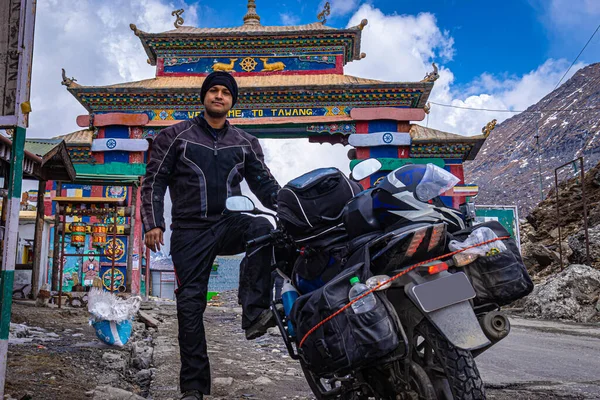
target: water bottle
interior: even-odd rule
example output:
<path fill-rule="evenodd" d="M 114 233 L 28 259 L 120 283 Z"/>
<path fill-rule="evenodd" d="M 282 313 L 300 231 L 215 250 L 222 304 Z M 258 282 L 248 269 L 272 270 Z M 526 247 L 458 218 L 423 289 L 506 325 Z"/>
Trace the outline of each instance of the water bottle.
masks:
<path fill-rule="evenodd" d="M 373 309 L 376 304 L 376 300 L 372 292 L 370 294 L 353 303 L 352 304 L 352 308 L 355 314 L 364 313 L 369 311 Z M 350 279 L 351 286 L 349 293 L 349 300 L 351 301 L 358 297 L 371 289 L 368 286 L 360 282 L 360 278 L 356 277 L 356 276 Z"/>
<path fill-rule="evenodd" d="M 282 298 L 284 309 L 285 314 L 288 321 L 288 332 L 290 336 L 295 337 L 295 332 L 289 317 L 294 303 L 299 296 L 298 292 L 289 279 L 285 279 L 283 284 L 282 291 Z"/>

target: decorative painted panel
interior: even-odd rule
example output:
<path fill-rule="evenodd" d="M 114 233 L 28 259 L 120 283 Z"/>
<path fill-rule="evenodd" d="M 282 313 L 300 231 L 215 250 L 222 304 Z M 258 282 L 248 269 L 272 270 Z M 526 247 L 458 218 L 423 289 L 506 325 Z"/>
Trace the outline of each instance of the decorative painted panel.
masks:
<path fill-rule="evenodd" d="M 159 75 L 173 75 L 177 76 L 186 75 L 205 75 L 217 70 L 222 71 L 240 73 L 279 72 L 289 72 L 294 71 L 298 72 L 317 71 L 321 72 L 335 70 L 337 61 L 336 55 L 297 56 L 277 57 L 258 57 L 253 54 L 247 54 L 230 57 L 202 57 L 194 56 L 182 57 L 180 56 L 158 60 L 163 62 L 162 72 L 159 64 Z"/>
<path fill-rule="evenodd" d="M 312 107 L 268 108 L 246 109 L 236 108 L 229 111 L 228 118 L 232 119 L 241 118 L 274 118 L 322 116 L 348 116 L 351 109 L 350 107 L 337 106 Z M 202 114 L 203 110 L 171 110 L 157 109 L 146 112 L 151 120 L 186 120 Z"/>

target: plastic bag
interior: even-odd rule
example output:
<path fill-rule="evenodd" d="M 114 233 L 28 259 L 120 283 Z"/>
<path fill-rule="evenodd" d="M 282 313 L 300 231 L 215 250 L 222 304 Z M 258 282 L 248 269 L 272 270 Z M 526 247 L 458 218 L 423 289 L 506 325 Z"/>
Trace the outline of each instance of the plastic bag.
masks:
<path fill-rule="evenodd" d="M 128 342 L 132 332 L 132 326 L 131 321 L 139 310 L 141 303 L 141 299 L 138 295 L 127 299 L 122 299 L 109 292 L 94 287 L 90 292 L 88 298 L 88 310 L 90 314 L 90 323 L 94 329 L 97 337 L 105 343 L 110 345 L 123 346 Z"/>
<path fill-rule="evenodd" d="M 127 299 L 122 299 L 109 292 L 96 288 L 92 288 L 88 296 L 88 310 L 91 314 L 91 318 L 95 321 L 107 321 L 120 322 L 131 319 L 138 313 L 141 303 L 141 298 L 138 296 L 134 296 Z"/>
<path fill-rule="evenodd" d="M 446 192 L 461 181 L 451 173 L 433 164 L 427 164 L 426 170 L 421 181 L 416 188 L 416 194 L 419 200 L 426 202 Z"/>
<path fill-rule="evenodd" d="M 481 228 L 475 229 L 467 238 L 464 242 L 453 240 L 449 242 L 449 249 L 452 251 L 460 250 L 481 243 L 498 238 L 498 237 L 490 228 L 482 227 Z M 497 254 L 507 250 L 506 245 L 499 240 L 494 242 L 484 245 L 465 250 L 464 253 L 469 254 L 476 254 L 482 256 L 488 256 Z"/>

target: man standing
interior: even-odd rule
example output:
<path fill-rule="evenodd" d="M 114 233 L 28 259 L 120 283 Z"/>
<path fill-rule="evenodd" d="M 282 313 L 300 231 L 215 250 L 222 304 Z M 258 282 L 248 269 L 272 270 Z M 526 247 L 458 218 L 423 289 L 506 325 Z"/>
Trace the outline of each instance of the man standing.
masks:
<path fill-rule="evenodd" d="M 205 108 L 205 114 L 174 125 L 161 131 L 155 138 L 142 187 L 142 217 L 145 229 L 145 243 L 153 252 L 161 249 L 165 227 L 163 216 L 165 190 L 169 188 L 172 205 L 172 222 L 171 253 L 178 285 L 176 292 L 181 362 L 180 387 L 185 400 L 203 399 L 204 394 L 210 394 L 210 373 L 203 322 L 210 270 L 216 255 L 231 255 L 243 252 L 246 241 L 269 233 L 272 227 L 266 218 L 224 213 L 226 198 L 241 194 L 240 183 L 245 178 L 251 190 L 267 208 L 274 209 L 277 193 L 280 187 L 265 164 L 262 150 L 257 138 L 229 124 L 225 117 L 237 101 L 238 88 L 233 76 L 224 72 L 214 72 L 206 77 L 201 89 L 201 100 Z M 258 251 L 246 260 L 241 276 L 239 297 L 243 308 L 242 326 L 249 340 L 262 336 L 274 323 L 269 306 L 272 290 L 271 281 L 272 247 L 267 247 Z"/>

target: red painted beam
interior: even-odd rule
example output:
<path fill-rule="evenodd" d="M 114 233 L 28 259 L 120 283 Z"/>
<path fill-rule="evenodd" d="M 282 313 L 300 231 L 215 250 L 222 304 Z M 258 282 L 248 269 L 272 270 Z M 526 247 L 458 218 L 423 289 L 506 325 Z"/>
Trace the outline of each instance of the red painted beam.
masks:
<path fill-rule="evenodd" d="M 358 121 L 386 120 L 405 121 L 420 121 L 424 120 L 426 115 L 424 109 L 410 108 L 401 108 L 379 107 L 374 108 L 353 108 L 350 113 L 351 119 Z"/>
<path fill-rule="evenodd" d="M 139 113 L 141 114 L 121 113 L 109 113 L 107 114 L 93 115 L 93 126 L 100 127 L 112 125 L 137 126 L 143 126 L 149 123 L 149 118 L 147 114 Z M 77 124 L 81 127 L 88 127 L 90 124 L 90 115 L 81 115 L 77 117 Z"/>

